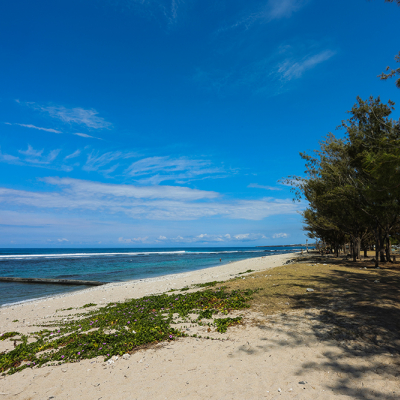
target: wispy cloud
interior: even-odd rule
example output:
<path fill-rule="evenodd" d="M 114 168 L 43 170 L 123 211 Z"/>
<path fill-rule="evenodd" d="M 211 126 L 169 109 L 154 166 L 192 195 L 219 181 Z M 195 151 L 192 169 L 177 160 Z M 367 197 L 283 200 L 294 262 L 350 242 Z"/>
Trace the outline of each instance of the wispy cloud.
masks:
<path fill-rule="evenodd" d="M 126 160 L 138 156 L 138 154 L 133 152 L 128 152 L 124 153 L 119 151 L 108 152 L 101 154 L 95 151 L 93 151 L 87 156 L 87 160 L 82 170 L 89 171 L 98 171 L 102 168 L 109 164 L 118 160 Z M 108 173 L 112 172 L 116 169 L 117 165 L 115 165 L 108 169 Z"/>
<path fill-rule="evenodd" d="M 282 190 L 281 188 L 277 187 L 268 186 L 260 185 L 256 183 L 252 183 L 248 185 L 248 188 L 256 188 L 268 190 L 274 191 L 278 191 Z"/>
<path fill-rule="evenodd" d="M 199 176 L 210 175 L 223 172 L 222 168 L 213 167 L 210 161 L 204 160 L 183 158 L 157 157 L 149 157 L 132 163 L 124 172 L 127 175 L 136 178 L 138 182 L 145 184 L 158 184 L 164 181 L 172 180 L 181 182 L 184 181 L 198 178 Z"/>
<path fill-rule="evenodd" d="M 17 125 L 22 127 L 35 129 L 48 132 L 60 134 L 63 133 L 60 131 L 55 129 L 49 128 L 38 127 L 34 125 L 30 124 L 12 123 L 6 123 L 4 124 L 11 125 Z"/>
<path fill-rule="evenodd" d="M 93 129 L 107 129 L 113 126 L 112 124 L 103 118 L 97 115 L 100 113 L 94 109 L 86 109 L 79 107 L 70 108 L 60 105 L 44 105 L 33 102 L 23 102 L 16 100 L 19 104 L 23 104 L 33 109 L 47 114 L 53 118 L 68 124 L 74 124 L 84 126 Z"/>
<path fill-rule="evenodd" d="M 305 5 L 310 1 L 307 0 L 269 0 L 267 7 L 268 7 L 267 15 L 269 20 L 284 18 L 288 18 L 292 16 L 292 14 L 298 11 Z"/>
<path fill-rule="evenodd" d="M 321 49 L 321 45 L 314 43 L 308 45 L 303 43 L 290 45 L 284 44 L 280 45 L 273 54 L 260 59 L 254 60 L 238 68 L 230 68 L 223 71 L 207 67 L 208 71 L 198 67 L 193 79 L 200 85 L 209 90 L 220 93 L 246 89 L 255 94 L 266 94 L 275 95 L 288 90 L 290 82 L 294 81 L 304 76 L 306 72 L 315 68 L 320 64 L 332 58 L 337 52 L 329 49 Z"/>
<path fill-rule="evenodd" d="M 9 154 L 3 154 L 0 148 L 0 162 L 2 162 L 10 164 L 22 164 L 21 160 L 17 157 Z"/>
<path fill-rule="evenodd" d="M 70 194 L 74 194 L 83 198 L 87 197 L 100 198 L 111 196 L 117 198 L 123 204 L 123 197 L 129 204 L 129 199 L 160 199 L 179 200 L 192 201 L 202 199 L 211 199 L 217 197 L 218 193 L 210 191 L 206 191 L 177 186 L 140 186 L 116 184 L 111 184 L 67 178 L 60 178 L 51 177 L 43 179 L 46 183 L 66 188 L 66 193 Z"/>
<path fill-rule="evenodd" d="M 219 193 L 176 186 L 142 186 L 110 184 L 66 178 L 57 178 L 51 177 L 43 180 L 47 183 L 55 186 L 59 189 L 46 192 L 23 191 L 4 188 L 0 188 L 0 202 L 14 205 L 21 205 L 45 209 L 73 209 L 83 212 L 89 210 L 111 215 L 122 214 L 134 219 L 169 220 L 193 220 L 217 216 L 234 219 L 261 220 L 271 215 L 295 213 L 300 207 L 289 199 L 281 200 L 270 198 L 265 198 L 258 200 L 240 200 L 224 201 Z"/>
<path fill-rule="evenodd" d="M 52 163 L 60 153 L 60 149 L 54 149 L 48 152 L 43 149 L 37 150 L 28 144 L 28 149 L 18 150 L 19 157 L 10 154 L 0 153 L 0 162 L 12 164 L 28 165 L 37 165 L 44 164 L 57 170 L 70 170 L 81 165 L 82 170 L 88 172 L 97 172 L 105 176 L 122 176 L 143 185 L 158 185 L 162 182 L 169 181 L 182 185 L 194 180 L 198 180 L 222 178 L 228 174 L 222 167 L 214 167 L 211 161 L 202 159 L 191 159 L 187 157 L 176 158 L 168 157 L 146 157 L 132 163 L 132 158 L 137 158 L 141 156 L 139 153 L 126 151 L 110 151 L 103 153 L 87 148 L 83 150 L 78 149 L 62 158 L 62 166 L 60 162 Z M 79 157 L 86 157 L 85 161 L 77 163 L 69 161 Z M 230 176 L 236 172 L 232 167 L 229 171 Z"/>
<path fill-rule="evenodd" d="M 29 144 L 26 150 L 18 150 L 19 156 L 16 156 L 0 152 L 0 162 L 6 163 L 8 164 L 43 168 L 69 172 L 73 169 L 71 166 L 65 165 L 62 161 L 54 162 L 57 158 L 60 153 L 60 149 L 55 149 L 45 153 L 44 149 L 38 150 L 35 149 Z"/>
<path fill-rule="evenodd" d="M 94 137 L 94 136 L 83 133 L 79 133 L 77 132 L 72 134 L 74 135 L 86 138 L 91 138 L 100 140 L 104 140 L 103 139 L 96 137 Z"/>
<path fill-rule="evenodd" d="M 66 160 L 78 157 L 81 154 L 81 150 L 77 149 L 79 150 L 77 150 L 74 152 L 68 155 L 63 159 Z"/>
<path fill-rule="evenodd" d="M 262 239 L 269 239 L 264 235 L 259 233 L 255 233 L 235 234 L 234 235 L 228 234 L 211 234 L 204 233 L 197 235 L 193 236 L 183 236 L 179 235 L 175 237 L 168 238 L 164 236 L 161 236 L 156 239 L 156 242 L 189 243 L 195 244 L 216 243 L 220 243 L 224 242 L 237 244 L 237 242 L 247 242 L 256 241 Z"/>
<path fill-rule="evenodd" d="M 43 155 L 44 150 L 36 150 L 31 146 L 29 144 L 27 150 L 19 150 L 19 153 L 25 156 L 26 157 L 24 161 L 31 163 L 44 164 L 49 164 L 56 159 L 61 150 L 57 149 L 56 149 L 49 152 L 47 156 Z"/>
<path fill-rule="evenodd" d="M 85 109 L 78 107 L 69 109 L 63 106 L 40 106 L 41 110 L 48 113 L 51 117 L 56 118 L 64 122 L 69 123 L 75 123 L 79 125 L 85 125 L 90 128 L 97 129 L 102 129 L 109 128 L 112 124 L 104 120 L 104 118 L 98 116 L 98 112 L 93 109 Z"/>
<path fill-rule="evenodd" d="M 277 75 L 284 81 L 288 81 L 300 78 L 306 71 L 311 69 L 323 62 L 328 60 L 335 55 L 335 52 L 330 50 L 325 50 L 316 54 L 312 54 L 304 56 L 300 59 L 292 59 L 294 58 L 287 59 L 277 65 Z"/>
<path fill-rule="evenodd" d="M 287 238 L 289 235 L 286 233 L 277 233 L 273 234 L 272 238 L 274 239 L 283 238 Z"/>
<path fill-rule="evenodd" d="M 118 242 L 126 244 L 128 244 L 140 242 L 144 242 L 148 239 L 147 235 L 146 237 L 130 238 L 126 238 L 120 237 L 118 238 Z"/>
<path fill-rule="evenodd" d="M 229 25 L 223 26 L 217 31 L 217 35 L 231 30 L 241 28 L 245 30 L 249 29 L 254 25 L 270 23 L 271 21 L 290 17 L 306 5 L 311 0 L 270 0 L 265 4 L 264 0 L 255 6 L 249 8 L 247 3 L 243 3 L 245 7 L 241 12 L 237 20 Z"/>

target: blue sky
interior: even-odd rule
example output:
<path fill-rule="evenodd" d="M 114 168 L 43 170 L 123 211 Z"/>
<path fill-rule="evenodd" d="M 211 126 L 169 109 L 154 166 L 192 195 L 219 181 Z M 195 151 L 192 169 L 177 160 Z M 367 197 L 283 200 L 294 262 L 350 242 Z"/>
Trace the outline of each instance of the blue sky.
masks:
<path fill-rule="evenodd" d="M 67 2 L 14 0 L 0 4 L 0 247 L 103 246 L 240 246 L 269 245 L 304 242 L 300 212 L 305 204 L 293 203 L 290 188 L 277 182 L 281 177 L 303 174 L 304 165 L 297 153 L 316 148 L 320 139 L 338 126 L 359 95 L 363 98 L 380 95 L 383 101 L 398 101 L 400 92 L 391 81 L 382 82 L 376 77 L 389 65 L 394 66 L 394 57 L 400 49 L 400 7 L 377 0 L 330 1 L 302 0 L 219 0 L 71 0 Z"/>

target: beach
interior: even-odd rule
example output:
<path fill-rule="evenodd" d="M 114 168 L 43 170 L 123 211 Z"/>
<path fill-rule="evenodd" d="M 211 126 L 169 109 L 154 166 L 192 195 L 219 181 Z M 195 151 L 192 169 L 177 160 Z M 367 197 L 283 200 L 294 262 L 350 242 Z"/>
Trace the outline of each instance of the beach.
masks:
<path fill-rule="evenodd" d="M 350 351 L 339 342 L 330 338 L 328 329 L 321 326 L 321 311 L 313 308 L 270 315 L 252 309 L 232 313 L 244 315 L 244 323 L 231 327 L 223 334 L 213 332 L 209 335 L 216 340 L 190 337 L 182 338 L 167 342 L 104 362 L 104 358 L 99 357 L 74 363 L 25 369 L 13 375 L 0 377 L 0 395 L 2 399 L 227 399 L 331 399 L 339 397 L 345 399 L 397 399 L 400 395 L 398 380 L 398 355 L 389 352 L 369 352 L 364 349 L 365 354 Z M 225 281 L 237 276 L 248 279 L 264 276 L 264 272 L 283 265 L 289 260 L 296 258 L 296 253 L 249 259 L 202 270 L 181 274 L 101 286 L 64 295 L 0 308 L 0 319 L 1 333 L 11 331 L 27 333 L 37 330 L 37 325 L 47 320 L 62 319 L 65 315 L 82 311 L 58 311 L 71 307 L 75 309 L 89 303 L 94 303 L 98 306 L 182 288 L 195 284 L 213 281 Z M 12 340 L 0 341 L 0 352 L 12 349 Z M 194 332 L 203 333 L 206 327 L 198 327 Z"/>

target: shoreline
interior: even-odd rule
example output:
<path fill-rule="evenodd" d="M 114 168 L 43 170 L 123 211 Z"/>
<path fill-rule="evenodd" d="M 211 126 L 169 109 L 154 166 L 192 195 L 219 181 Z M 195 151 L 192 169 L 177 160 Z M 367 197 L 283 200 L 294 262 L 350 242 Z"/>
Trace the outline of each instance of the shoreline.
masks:
<path fill-rule="evenodd" d="M 242 316 L 243 323 L 231 326 L 227 332 L 220 333 L 207 323 L 199 324 L 177 319 L 175 323 L 189 335 L 149 346 L 139 347 L 123 355 L 114 356 L 106 361 L 103 355 L 70 363 L 52 364 L 25 369 L 13 375 L 0 376 L 3 398 L 25 400 L 36 398 L 64 400 L 75 398 L 86 400 L 97 398 L 113 400 L 133 398 L 140 399 L 225 399 L 248 398 L 274 400 L 279 397 L 306 400 L 313 398 L 325 400 L 360 398 L 396 400 L 399 396 L 398 380 L 400 361 L 398 349 L 398 331 L 394 324 L 393 303 L 398 304 L 398 273 L 390 268 L 374 270 L 368 260 L 363 264 L 353 264 L 338 259 L 316 256 L 306 260 L 299 253 L 245 260 L 206 270 L 134 281 L 129 284 L 110 284 L 104 293 L 97 287 L 56 299 L 40 301 L 0 310 L 0 318 L 8 323 L 15 317 L 29 316 L 29 320 L 12 321 L 12 329 L 24 334 L 38 331 L 36 323 L 56 327 L 59 322 L 81 317 L 82 309 L 53 309 L 58 305 L 65 307 L 80 306 L 94 298 L 104 300 L 122 301 L 126 298 L 138 298 L 150 293 L 165 292 L 166 285 L 176 290 L 193 284 L 218 280 L 230 290 L 251 290 L 262 287 L 260 292 L 254 294 L 252 308 L 229 312 L 230 317 Z M 0 341 L 0 351 L 13 351 L 13 339 Z M 190 292 L 202 289 L 191 286 Z M 286 263 L 287 259 L 295 259 L 295 263 Z M 178 291 L 171 297 L 183 296 Z M 229 279 L 238 276 L 246 279 Z M 310 295 L 308 288 L 315 288 Z M 373 335 L 379 335 L 378 343 Z M 93 307 L 84 312 L 97 310 Z M 379 283 L 380 278 L 387 283 Z"/>
<path fill-rule="evenodd" d="M 244 272 L 250 269 L 254 272 L 265 270 L 283 265 L 288 260 L 298 256 L 298 252 L 289 253 L 251 258 L 221 265 L 178 274 L 164 275 L 158 277 L 111 283 L 104 285 L 75 291 L 1 306 L 0 311 L 0 321 L 1 333 L 17 330 L 22 333 L 31 332 L 37 323 L 42 323 L 47 319 L 63 316 L 63 312 L 56 311 L 73 307 L 74 311 L 67 312 L 80 312 L 76 309 L 88 303 L 93 303 L 100 307 L 112 302 L 119 302 L 131 298 L 139 298 L 149 295 L 161 294 L 172 289 L 177 290 L 191 285 L 213 281 L 226 281 L 238 275 L 245 276 Z M 189 290 L 198 290 L 197 287 Z"/>
<path fill-rule="evenodd" d="M 233 261 L 224 261 L 212 266 L 204 266 L 198 269 L 188 270 L 189 271 L 174 273 L 175 272 L 165 273 L 162 275 L 151 277 L 146 277 L 105 283 L 102 287 L 110 287 L 114 285 L 118 286 L 128 284 L 135 284 L 139 282 L 150 282 L 169 279 L 168 277 L 176 278 L 200 271 L 207 270 L 211 270 L 214 268 L 220 268 L 228 265 L 231 266 L 238 262 L 245 262 L 254 258 L 253 257 L 241 260 Z M 54 293 L 49 294 L 38 297 L 36 297 L 7 302 L 3 304 L 0 304 L 0 310 L 9 307 L 13 307 L 22 304 L 34 302 L 49 299 L 63 297 L 75 294 L 78 292 L 88 291 L 94 288 L 93 287 L 81 288 L 77 287 L 76 289 L 68 290 L 64 292 Z M 265 258 L 265 257 L 269 258 L 283 255 L 300 254 L 300 251 L 292 251 L 278 254 L 270 253 L 269 254 L 257 257 L 253 259 Z M 173 251 L 173 253 L 180 253 L 185 251 Z M 109 253 L 112 254 L 121 254 L 119 253 Z M 37 255 L 29 255 L 29 257 L 33 256 Z"/>

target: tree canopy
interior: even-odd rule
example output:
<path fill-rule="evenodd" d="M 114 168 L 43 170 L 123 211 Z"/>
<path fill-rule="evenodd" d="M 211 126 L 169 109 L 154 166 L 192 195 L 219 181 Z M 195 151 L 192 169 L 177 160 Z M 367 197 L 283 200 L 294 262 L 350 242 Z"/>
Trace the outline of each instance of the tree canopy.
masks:
<path fill-rule="evenodd" d="M 293 184 L 296 200 L 304 198 L 308 203 L 308 207 L 303 213 L 305 228 L 309 237 L 321 240 L 337 251 L 346 242 L 352 243 L 354 260 L 359 256 L 360 248 L 370 246 L 374 241 L 377 252 L 376 262 L 383 261 L 390 260 L 390 240 L 398 235 L 400 224 L 400 122 L 389 118 L 394 108 L 394 103 L 383 104 L 380 99 L 371 97 L 365 101 L 358 97 L 357 102 L 349 112 L 352 116 L 339 126 L 346 131 L 343 139 L 338 139 L 331 133 L 320 142 L 320 149 L 309 154 L 299 153 L 306 163 L 305 177 L 290 177 L 286 180 Z"/>
<path fill-rule="evenodd" d="M 390 78 L 394 77 L 398 75 L 399 77 L 395 83 L 396 85 L 400 90 L 400 68 L 393 69 L 389 66 L 387 66 L 385 72 L 377 76 L 382 80 L 386 80 Z M 385 0 L 385 2 L 392 3 L 397 3 L 400 7 L 400 0 Z M 396 62 L 400 62 L 400 51 L 399 54 L 395 56 L 395 58 Z"/>

